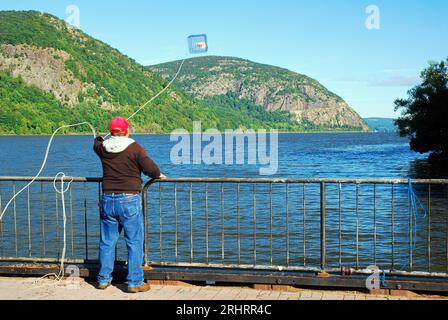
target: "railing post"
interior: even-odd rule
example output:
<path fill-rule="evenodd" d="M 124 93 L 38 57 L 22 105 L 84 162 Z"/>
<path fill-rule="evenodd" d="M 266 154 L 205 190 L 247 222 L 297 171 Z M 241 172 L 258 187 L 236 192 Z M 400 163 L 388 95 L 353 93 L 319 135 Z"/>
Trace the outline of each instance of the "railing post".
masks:
<path fill-rule="evenodd" d="M 321 267 L 322 271 L 325 271 L 326 265 L 326 184 L 325 182 L 321 182 L 320 187 L 320 197 L 321 195 L 320 204 L 320 232 L 321 252 Z"/>
<path fill-rule="evenodd" d="M 143 189 L 142 194 L 142 205 L 144 224 L 144 235 L 145 233 L 144 240 L 143 248 L 144 252 L 144 266 L 147 267 L 148 265 L 148 216 L 147 199 L 147 195 L 148 189 L 152 186 L 155 181 L 156 180 L 151 180 L 146 183 L 146 184 Z"/>

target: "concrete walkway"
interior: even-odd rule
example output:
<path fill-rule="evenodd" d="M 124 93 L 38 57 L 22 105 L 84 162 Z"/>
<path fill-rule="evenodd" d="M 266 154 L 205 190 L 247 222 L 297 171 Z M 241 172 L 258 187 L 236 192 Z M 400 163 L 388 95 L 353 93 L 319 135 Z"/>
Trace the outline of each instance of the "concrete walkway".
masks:
<path fill-rule="evenodd" d="M 355 292 L 333 291 L 316 291 L 297 289 L 291 289 L 287 291 L 272 291 L 258 290 L 245 287 L 202 287 L 186 285 L 169 286 L 151 285 L 151 291 L 145 293 L 133 294 L 125 293 L 126 285 L 122 284 L 114 285 L 104 291 L 98 290 L 92 284 L 80 279 L 69 281 L 65 280 L 60 282 L 54 280 L 33 278 L 0 278 L 0 300 L 404 300 L 427 299 L 441 299 L 448 300 L 448 297 L 428 296 L 397 297 L 389 296 L 376 296 Z"/>

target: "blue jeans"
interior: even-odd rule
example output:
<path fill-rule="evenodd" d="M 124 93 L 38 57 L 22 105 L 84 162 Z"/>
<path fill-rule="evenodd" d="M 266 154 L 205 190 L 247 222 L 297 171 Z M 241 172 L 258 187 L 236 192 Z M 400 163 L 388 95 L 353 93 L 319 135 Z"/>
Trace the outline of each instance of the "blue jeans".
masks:
<path fill-rule="evenodd" d="M 141 195 L 132 195 L 120 194 L 108 195 L 104 194 L 100 203 L 100 230 L 99 261 L 100 267 L 97 279 L 100 284 L 109 284 L 112 280 L 112 274 L 114 267 L 116 244 L 123 229 L 127 248 L 128 276 L 127 275 L 128 286 L 133 287 L 142 286 L 144 279 L 142 267 L 143 261 L 143 250 L 144 226 Z"/>

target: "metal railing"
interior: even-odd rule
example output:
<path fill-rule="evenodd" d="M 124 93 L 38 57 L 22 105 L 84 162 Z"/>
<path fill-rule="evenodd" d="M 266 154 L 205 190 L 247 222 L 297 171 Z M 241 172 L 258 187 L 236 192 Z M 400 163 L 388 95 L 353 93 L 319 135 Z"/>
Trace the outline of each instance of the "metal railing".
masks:
<path fill-rule="evenodd" d="M 32 185 L 12 202 L 0 224 L 0 260 L 27 261 L 59 261 L 61 256 L 63 239 L 63 226 L 61 197 L 53 188 L 54 178 L 41 177 Z M 74 178 L 65 196 L 65 203 L 67 215 L 66 234 L 66 244 L 67 260 L 75 262 L 83 262 L 97 259 L 99 228 L 98 200 L 101 194 L 101 185 L 102 179 L 96 178 Z M 28 177 L 0 177 L 0 212 L 4 206 L 21 187 L 34 178 Z M 69 182 L 71 178 L 67 178 L 65 182 Z"/>
<path fill-rule="evenodd" d="M 149 264 L 169 266 L 185 266 L 273 270 L 336 271 L 361 272 L 376 267 L 390 274 L 400 274 L 448 276 L 448 180 L 412 180 L 413 189 L 427 209 L 414 212 L 409 197 L 409 180 L 397 179 L 199 179 L 173 179 L 147 182 L 143 192 L 143 204 L 146 217 L 145 261 Z"/>
<path fill-rule="evenodd" d="M 143 190 L 143 207 L 145 215 L 145 263 L 164 266 L 306 271 L 328 271 L 353 270 L 362 272 L 374 265 L 389 273 L 448 277 L 448 180 L 413 180 L 412 185 L 427 211 L 414 213 L 408 197 L 408 180 L 396 179 L 198 179 L 171 179 L 164 181 L 148 181 Z M 16 199 L 0 223 L 0 261 L 59 261 L 62 249 L 62 222 L 60 198 L 53 188 L 53 178 L 40 178 L 30 188 Z M 76 263 L 97 260 L 99 232 L 98 200 L 101 195 L 101 178 L 74 178 L 66 197 L 67 219 L 67 259 Z M 24 177 L 0 177 L 0 209 L 20 187 L 32 179 Z M 125 245 L 121 242 L 117 249 L 117 260 L 125 261 L 126 257 Z"/>

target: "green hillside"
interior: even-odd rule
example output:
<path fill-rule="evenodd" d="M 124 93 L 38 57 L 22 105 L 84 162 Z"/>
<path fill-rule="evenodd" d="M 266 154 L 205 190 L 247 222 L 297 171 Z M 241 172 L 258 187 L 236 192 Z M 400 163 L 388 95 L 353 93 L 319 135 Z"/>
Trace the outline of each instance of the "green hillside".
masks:
<path fill-rule="evenodd" d="M 142 66 L 132 59 L 106 44 L 87 35 L 81 31 L 71 27 L 61 20 L 51 15 L 32 11 L 0 11 L 0 134 L 50 134 L 61 125 L 89 121 L 100 131 L 104 131 L 111 117 L 117 115 L 129 116 L 141 105 L 167 85 L 169 79 Z M 299 121 L 291 114 L 284 110 L 268 110 L 249 99 L 243 99 L 229 91 L 218 97 L 199 99 L 179 86 L 173 86 L 170 90 L 136 116 L 132 121 L 133 129 L 139 133 L 168 133 L 179 128 L 192 129 L 192 121 L 202 121 L 204 128 L 232 129 L 243 128 L 274 128 L 284 131 L 338 130 L 345 130 L 346 126 L 318 124 L 305 120 Z M 181 76 L 186 77 L 192 71 L 187 64 Z M 77 128 L 69 132 L 88 132 L 88 128 Z M 267 76 L 277 77 L 275 68 Z M 303 81 L 313 81 L 305 77 Z"/>

